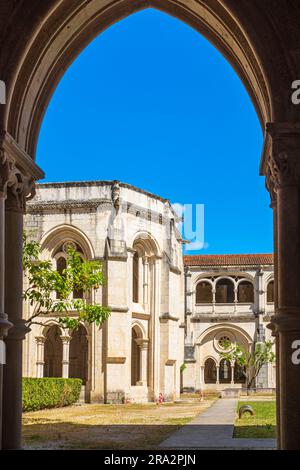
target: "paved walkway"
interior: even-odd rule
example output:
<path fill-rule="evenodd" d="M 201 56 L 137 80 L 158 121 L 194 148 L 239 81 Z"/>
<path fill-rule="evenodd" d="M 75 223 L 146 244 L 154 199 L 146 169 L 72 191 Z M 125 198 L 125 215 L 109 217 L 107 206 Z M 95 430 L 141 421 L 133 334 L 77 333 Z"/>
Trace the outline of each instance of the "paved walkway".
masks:
<path fill-rule="evenodd" d="M 275 439 L 233 439 L 234 424 L 236 417 L 237 399 L 220 399 L 208 409 L 195 418 L 192 422 L 187 425 L 183 426 L 180 430 L 173 434 L 160 445 L 160 448 L 179 449 L 245 449 L 276 449 L 276 444 Z"/>

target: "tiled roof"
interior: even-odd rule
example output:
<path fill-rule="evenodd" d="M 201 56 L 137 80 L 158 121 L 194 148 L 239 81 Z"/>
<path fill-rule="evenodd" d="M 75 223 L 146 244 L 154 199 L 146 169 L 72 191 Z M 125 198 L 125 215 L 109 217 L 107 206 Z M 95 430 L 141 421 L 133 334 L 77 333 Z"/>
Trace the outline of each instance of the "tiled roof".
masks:
<path fill-rule="evenodd" d="M 242 266 L 265 265 L 273 265 L 273 254 L 234 254 L 232 255 L 204 255 L 184 256 L 184 264 L 187 266 L 203 266 L 201 267 L 210 266 L 237 266 L 242 265 Z"/>

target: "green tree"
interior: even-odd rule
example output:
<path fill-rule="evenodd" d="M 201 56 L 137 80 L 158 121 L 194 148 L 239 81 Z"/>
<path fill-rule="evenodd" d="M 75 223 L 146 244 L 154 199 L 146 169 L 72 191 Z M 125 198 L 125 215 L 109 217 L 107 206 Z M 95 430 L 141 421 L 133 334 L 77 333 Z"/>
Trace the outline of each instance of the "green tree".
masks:
<path fill-rule="evenodd" d="M 51 260 L 45 260 L 41 259 L 41 247 L 38 241 L 30 240 L 25 232 L 23 238 L 23 266 L 25 275 L 27 279 L 27 287 L 23 296 L 33 307 L 33 313 L 26 321 L 26 325 L 29 327 L 34 324 L 43 324 L 38 317 L 56 314 L 58 323 L 63 327 L 74 330 L 78 328 L 81 322 L 94 323 L 99 327 L 109 316 L 111 310 L 96 303 L 92 300 L 88 302 L 84 297 L 94 298 L 93 294 L 105 281 L 103 273 L 102 264 L 98 261 L 83 260 L 78 252 L 72 247 L 68 248 L 66 256 L 66 268 L 61 273 L 53 269 Z M 72 293 L 75 291 L 83 291 L 83 299 L 73 299 Z"/>
<path fill-rule="evenodd" d="M 275 362 L 275 354 L 272 350 L 274 344 L 272 341 L 258 342 L 255 345 L 250 351 L 248 351 L 238 344 L 234 344 L 229 341 L 225 341 L 222 345 L 225 351 L 220 354 L 221 358 L 226 360 L 231 363 L 235 363 L 240 366 L 245 378 L 247 391 L 253 386 L 258 375 L 264 365 Z"/>

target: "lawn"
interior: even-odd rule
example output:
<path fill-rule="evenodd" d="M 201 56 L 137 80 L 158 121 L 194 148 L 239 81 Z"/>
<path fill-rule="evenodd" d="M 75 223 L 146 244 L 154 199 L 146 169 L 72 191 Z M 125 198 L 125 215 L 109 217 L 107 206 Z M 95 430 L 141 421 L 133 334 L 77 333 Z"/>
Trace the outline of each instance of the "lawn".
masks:
<path fill-rule="evenodd" d="M 188 402 L 176 403 L 168 403 L 160 405 L 152 404 L 136 405 L 138 404 L 112 405 L 91 404 L 25 413 L 23 417 L 23 443 L 25 449 L 155 449 L 166 438 L 200 413 L 210 407 L 214 400 L 206 400 L 201 403 L 199 399 Z"/>
<path fill-rule="evenodd" d="M 272 399 L 267 401 L 238 401 L 238 408 L 243 405 L 250 405 L 253 409 L 255 414 L 252 418 L 249 413 L 245 414 L 241 419 L 237 419 L 235 424 L 234 437 L 237 438 L 276 438 L 276 402 Z"/>

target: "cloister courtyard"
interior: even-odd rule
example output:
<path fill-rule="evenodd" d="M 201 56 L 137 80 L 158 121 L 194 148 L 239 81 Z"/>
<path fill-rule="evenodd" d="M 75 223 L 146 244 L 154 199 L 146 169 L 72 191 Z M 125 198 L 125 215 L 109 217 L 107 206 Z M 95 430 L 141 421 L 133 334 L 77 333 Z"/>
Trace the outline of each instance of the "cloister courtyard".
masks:
<path fill-rule="evenodd" d="M 154 403 L 142 404 L 107 405 L 95 404 L 79 404 L 64 408 L 43 410 L 23 414 L 23 445 L 26 450 L 95 449 L 125 450 L 130 449 L 156 449 L 167 439 L 175 434 L 179 430 L 188 434 L 193 426 L 189 426 L 197 416 L 200 422 L 194 427 L 197 434 L 201 429 L 201 416 L 215 404 L 221 402 L 216 395 L 208 396 L 201 400 L 197 394 L 184 394 L 177 403 L 167 403 L 158 405 Z M 257 441 L 266 439 L 275 438 L 275 396 L 257 396 L 255 397 L 244 397 L 236 402 L 236 418 L 232 436 L 236 442 L 240 439 L 253 439 Z M 251 405 L 254 411 L 254 416 L 245 415 L 238 420 L 238 410 L 240 406 L 247 403 Z M 211 431 L 214 435 L 219 425 L 217 417 Z"/>

